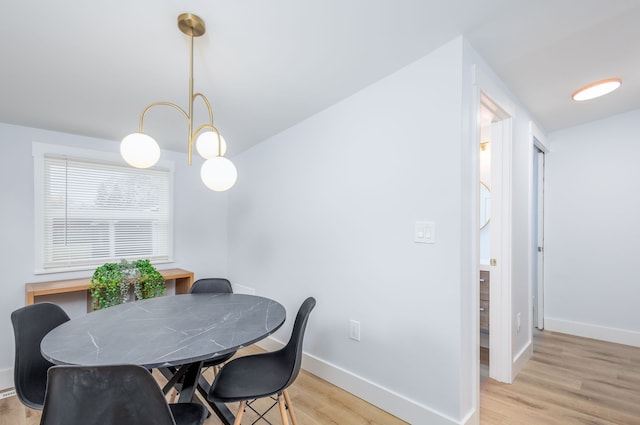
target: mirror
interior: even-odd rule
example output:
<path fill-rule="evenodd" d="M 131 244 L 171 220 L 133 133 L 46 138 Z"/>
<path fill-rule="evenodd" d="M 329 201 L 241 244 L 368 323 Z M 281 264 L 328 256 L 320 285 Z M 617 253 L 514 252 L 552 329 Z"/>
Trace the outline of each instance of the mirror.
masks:
<path fill-rule="evenodd" d="M 480 210 L 479 217 L 480 229 L 483 229 L 488 224 L 490 219 L 491 205 L 491 196 L 489 187 L 485 183 L 481 181 L 480 184 Z"/>

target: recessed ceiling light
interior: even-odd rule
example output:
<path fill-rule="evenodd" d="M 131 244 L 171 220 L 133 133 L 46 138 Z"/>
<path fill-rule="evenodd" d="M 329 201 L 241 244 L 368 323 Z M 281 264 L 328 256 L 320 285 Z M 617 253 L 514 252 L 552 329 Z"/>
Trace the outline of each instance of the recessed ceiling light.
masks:
<path fill-rule="evenodd" d="M 621 86 L 621 78 L 611 78 L 592 83 L 581 88 L 572 94 L 572 99 L 576 101 L 583 101 L 593 99 L 607 94 L 615 90 Z"/>

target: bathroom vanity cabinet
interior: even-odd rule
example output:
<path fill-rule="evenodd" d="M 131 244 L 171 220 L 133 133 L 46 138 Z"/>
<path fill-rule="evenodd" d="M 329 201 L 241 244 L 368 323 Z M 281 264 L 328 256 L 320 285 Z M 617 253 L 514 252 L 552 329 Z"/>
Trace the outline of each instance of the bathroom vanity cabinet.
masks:
<path fill-rule="evenodd" d="M 490 272 L 486 270 L 481 270 L 479 280 L 480 278 L 480 298 L 479 302 L 480 306 L 480 332 L 488 334 L 489 332 L 489 322 L 490 300 L 489 293 L 490 295 Z"/>

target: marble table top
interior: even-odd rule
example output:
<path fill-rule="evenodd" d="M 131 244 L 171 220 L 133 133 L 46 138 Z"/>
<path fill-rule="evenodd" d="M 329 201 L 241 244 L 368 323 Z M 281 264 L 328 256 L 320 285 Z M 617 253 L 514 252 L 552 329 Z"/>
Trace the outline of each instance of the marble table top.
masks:
<path fill-rule="evenodd" d="M 43 338 L 40 349 L 44 357 L 54 364 L 67 364 L 96 365 L 132 363 L 151 368 L 180 365 L 195 362 L 234 351 L 264 338 L 277 330 L 285 322 L 286 310 L 278 302 L 262 297 L 240 294 L 187 294 L 183 295 L 168 296 L 126 303 L 90 313 L 85 316 L 71 320 L 54 329 Z"/>

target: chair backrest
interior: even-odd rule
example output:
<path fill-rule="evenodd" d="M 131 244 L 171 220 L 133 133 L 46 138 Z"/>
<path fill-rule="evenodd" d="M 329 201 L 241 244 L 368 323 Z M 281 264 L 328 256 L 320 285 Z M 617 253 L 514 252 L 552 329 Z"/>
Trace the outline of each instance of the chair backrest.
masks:
<path fill-rule="evenodd" d="M 282 389 L 285 389 L 293 383 L 297 377 L 299 373 L 301 365 L 303 350 L 303 341 L 307 323 L 311 312 L 316 304 L 315 298 L 309 296 L 303 303 L 299 309 L 295 320 L 291 336 L 286 346 L 279 352 L 283 356 L 286 362 L 292 366 L 290 377 Z"/>
<path fill-rule="evenodd" d="M 52 303 L 44 302 L 26 306 L 12 312 L 11 317 L 15 340 L 14 378 L 16 392 L 20 401 L 28 407 L 41 410 L 44 402 L 47 377 L 47 371 L 53 364 L 43 358 L 40 351 L 40 344 L 45 335 L 54 328 L 69 320 L 69 317 L 62 308 Z"/>
<path fill-rule="evenodd" d="M 195 282 L 190 289 L 190 293 L 231 293 L 233 292 L 231 284 L 229 280 L 224 278 L 203 278 L 205 279 L 200 279 Z"/>
<path fill-rule="evenodd" d="M 176 425 L 170 409 L 157 383 L 149 371 L 139 365 L 79 366 L 55 366 L 49 369 L 47 390 L 40 425 Z"/>

